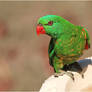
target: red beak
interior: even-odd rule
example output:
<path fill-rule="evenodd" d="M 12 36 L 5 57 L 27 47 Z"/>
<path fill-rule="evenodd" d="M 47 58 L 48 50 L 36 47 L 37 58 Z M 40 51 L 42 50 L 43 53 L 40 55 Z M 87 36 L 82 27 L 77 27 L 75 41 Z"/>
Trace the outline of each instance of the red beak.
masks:
<path fill-rule="evenodd" d="M 36 29 L 37 35 L 44 34 L 46 33 L 44 27 L 39 25 L 38 25 Z"/>

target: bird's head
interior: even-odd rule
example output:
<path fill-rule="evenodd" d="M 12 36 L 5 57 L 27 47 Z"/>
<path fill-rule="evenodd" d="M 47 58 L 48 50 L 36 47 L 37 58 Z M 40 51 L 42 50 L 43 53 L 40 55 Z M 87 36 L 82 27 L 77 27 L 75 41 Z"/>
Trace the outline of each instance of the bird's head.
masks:
<path fill-rule="evenodd" d="M 64 19 L 59 16 L 53 15 L 47 15 L 45 16 L 44 16 L 38 19 L 37 30 L 36 28 L 37 34 L 37 35 L 44 34 L 50 35 L 52 38 L 55 38 L 61 34 L 62 33 L 61 29 L 62 31 L 62 23 L 60 23 L 64 21 Z"/>

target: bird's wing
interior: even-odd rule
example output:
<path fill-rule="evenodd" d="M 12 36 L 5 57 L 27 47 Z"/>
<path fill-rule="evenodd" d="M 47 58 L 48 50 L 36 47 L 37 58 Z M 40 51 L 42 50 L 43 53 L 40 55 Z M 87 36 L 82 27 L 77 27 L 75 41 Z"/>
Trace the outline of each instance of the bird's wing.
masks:
<path fill-rule="evenodd" d="M 51 66 L 53 66 L 53 62 L 54 50 L 54 39 L 52 37 L 49 44 L 48 55 L 49 53 L 49 62 Z"/>

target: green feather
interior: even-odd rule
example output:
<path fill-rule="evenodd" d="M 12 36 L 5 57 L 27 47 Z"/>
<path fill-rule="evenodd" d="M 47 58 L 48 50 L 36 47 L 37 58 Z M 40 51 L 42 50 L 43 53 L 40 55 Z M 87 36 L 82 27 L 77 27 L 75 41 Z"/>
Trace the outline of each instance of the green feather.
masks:
<path fill-rule="evenodd" d="M 82 55 L 84 50 L 85 50 L 86 41 L 87 38 L 88 44 L 89 46 L 90 44 L 90 40 L 87 30 L 84 28 L 85 31 L 83 31 L 83 27 L 75 25 L 71 23 L 63 18 L 59 16 L 53 15 L 47 15 L 42 17 L 38 20 L 38 24 L 41 24 L 44 28 L 46 32 L 46 34 L 50 36 L 51 37 L 51 41 L 50 42 L 48 51 L 49 57 L 50 65 L 53 66 L 56 72 L 59 72 L 59 69 L 63 69 L 64 65 L 68 65 L 73 63 L 77 60 L 78 60 L 81 55 Z M 48 21 L 49 22 L 52 21 L 53 21 L 53 24 L 52 25 L 48 25 Z M 85 33 L 86 35 L 86 40 L 85 38 Z"/>

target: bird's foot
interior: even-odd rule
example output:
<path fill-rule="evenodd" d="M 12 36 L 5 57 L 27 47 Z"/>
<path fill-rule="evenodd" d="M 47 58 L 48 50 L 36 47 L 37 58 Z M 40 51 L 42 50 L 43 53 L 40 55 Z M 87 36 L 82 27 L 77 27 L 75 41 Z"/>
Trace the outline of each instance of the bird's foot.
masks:
<path fill-rule="evenodd" d="M 73 82 L 74 80 L 74 74 L 72 72 L 68 72 L 60 70 L 59 73 L 55 73 L 54 76 L 56 77 L 63 76 L 65 74 L 69 76 L 71 79 L 72 77 Z"/>
<path fill-rule="evenodd" d="M 84 75 L 83 70 L 79 63 L 77 62 L 75 62 L 71 64 L 67 66 L 68 65 L 64 66 L 64 70 L 65 70 L 68 71 L 66 70 L 77 72 L 81 75 L 82 78 L 84 78 Z"/>

